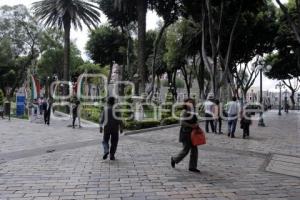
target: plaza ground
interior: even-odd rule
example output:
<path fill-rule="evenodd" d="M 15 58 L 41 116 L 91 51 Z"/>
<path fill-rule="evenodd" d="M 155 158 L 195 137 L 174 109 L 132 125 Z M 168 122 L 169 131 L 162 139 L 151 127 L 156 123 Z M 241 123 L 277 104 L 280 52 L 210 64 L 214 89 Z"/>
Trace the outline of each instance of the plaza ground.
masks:
<path fill-rule="evenodd" d="M 0 199 L 35 199 L 114 199 L 119 200 L 124 199 L 179 199 L 222 200 L 230 199 L 243 200 L 261 199 L 274 200 L 279 199 L 300 200 L 300 112 L 296 111 L 278 116 L 276 111 L 268 111 L 265 115 L 265 122 L 268 127 L 257 127 L 256 121 L 251 128 L 250 139 L 242 140 L 241 129 L 237 128 L 237 139 L 230 139 L 225 135 L 207 134 L 207 145 L 199 146 L 199 156 L 198 167 L 201 171 L 201 175 L 187 171 L 188 157 L 173 170 L 170 165 L 170 157 L 180 151 L 181 145 L 178 141 L 179 127 L 171 128 L 131 135 L 121 136 L 115 161 L 103 161 L 101 144 L 102 136 L 95 127 L 85 127 L 81 129 L 73 129 L 69 127 L 70 121 L 54 120 L 49 127 L 44 125 L 16 119 L 9 120 L 0 120 Z M 223 131 L 226 132 L 227 123 L 223 123 Z"/>

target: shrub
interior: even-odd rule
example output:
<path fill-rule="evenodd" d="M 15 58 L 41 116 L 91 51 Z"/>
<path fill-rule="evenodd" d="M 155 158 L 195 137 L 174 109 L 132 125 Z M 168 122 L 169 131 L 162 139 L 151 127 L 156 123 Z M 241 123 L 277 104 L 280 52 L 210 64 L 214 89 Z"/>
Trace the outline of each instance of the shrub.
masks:
<path fill-rule="evenodd" d="M 125 121 L 124 124 L 124 128 L 128 130 L 135 130 L 147 128 L 155 127 L 160 125 L 160 122 L 156 120 L 144 120 L 142 121 Z"/>
<path fill-rule="evenodd" d="M 175 124 L 179 123 L 179 120 L 175 118 L 170 117 L 168 118 L 162 119 L 161 124 L 162 125 L 168 125 Z"/>

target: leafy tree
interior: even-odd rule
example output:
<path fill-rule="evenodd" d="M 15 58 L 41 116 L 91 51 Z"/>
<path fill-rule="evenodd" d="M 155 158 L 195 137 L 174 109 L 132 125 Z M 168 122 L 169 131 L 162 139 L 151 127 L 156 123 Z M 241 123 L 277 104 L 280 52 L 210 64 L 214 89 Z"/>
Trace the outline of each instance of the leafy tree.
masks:
<path fill-rule="evenodd" d="M 38 57 L 38 51 L 40 31 L 37 24 L 30 14 L 25 6 L 21 5 L 16 6 L 4 6 L 0 8 L 0 67 L 0 86 L 3 91 L 8 91 L 5 89 L 10 89 L 9 93 L 5 92 L 6 97 L 10 100 L 14 93 L 16 88 L 20 87 L 23 84 L 26 77 L 26 70 L 31 66 L 33 61 Z"/>
<path fill-rule="evenodd" d="M 38 62 L 38 74 L 41 80 L 46 80 L 46 79 L 49 75 L 50 77 L 54 74 L 55 74 L 59 77 L 63 77 L 62 71 L 61 70 L 61 66 L 63 66 L 63 58 L 64 52 L 63 48 L 51 48 L 43 52 Z M 82 58 L 81 57 L 80 51 L 74 46 L 76 45 L 71 45 L 70 56 L 70 71 L 71 77 L 75 73 L 78 67 L 81 66 L 84 62 Z"/>
<path fill-rule="evenodd" d="M 158 16 L 162 17 L 163 19 L 163 23 L 160 28 L 160 29 L 157 34 L 154 44 L 153 48 L 153 52 L 151 68 L 152 73 L 151 92 L 151 99 L 154 91 L 154 86 L 156 71 L 156 62 L 159 45 L 164 33 L 168 26 L 169 26 L 177 20 L 179 16 L 181 4 L 180 0 L 166 0 L 162 1 L 158 0 L 153 0 L 152 3 L 151 7 L 157 12 Z"/>
<path fill-rule="evenodd" d="M 64 74 L 63 76 L 64 80 L 68 81 L 70 77 L 70 72 L 69 74 L 70 66 L 70 48 L 71 50 L 70 33 L 71 25 L 73 25 L 75 29 L 82 29 L 82 21 L 89 29 L 91 26 L 96 27 L 97 23 L 100 21 L 99 16 L 100 15 L 97 7 L 89 2 L 81 0 L 67 0 L 69 1 L 61 0 L 42 0 L 37 2 L 33 3 L 33 7 L 34 13 L 40 21 L 44 22 L 45 26 L 52 27 L 58 27 L 61 31 L 63 28 L 64 32 Z"/>
<path fill-rule="evenodd" d="M 110 65 L 109 69 L 110 69 L 108 77 L 108 84 L 110 81 L 112 73 L 112 69 L 114 62 L 115 62 L 119 64 L 123 64 L 124 59 L 123 57 L 124 53 L 120 50 L 126 46 L 126 41 L 124 37 L 121 33 L 117 28 L 113 28 L 109 26 L 105 25 L 104 25 L 90 32 L 89 39 L 86 46 L 87 52 L 91 59 L 102 66 Z"/>
<path fill-rule="evenodd" d="M 293 0 L 295 1 L 290 0 L 288 5 L 284 5 L 280 0 L 276 0 L 277 3 L 281 9 L 287 19 L 288 23 L 289 24 L 298 43 L 300 44 L 300 1 L 298 0 Z"/>
<path fill-rule="evenodd" d="M 196 38 L 195 43 L 200 45 L 199 58 L 200 58 L 198 63 L 204 63 L 205 68 L 202 72 L 203 74 L 206 70 L 209 74 L 211 92 L 212 91 L 218 98 L 220 89 L 225 83 L 230 83 L 234 88 L 234 83 L 231 77 L 230 73 L 235 60 L 238 60 L 235 57 L 235 45 L 241 47 L 239 37 L 246 35 L 249 31 L 252 32 L 251 28 L 246 29 L 246 24 L 250 24 L 254 22 L 253 18 L 259 18 L 261 9 L 269 5 L 269 1 L 245 1 L 241 0 L 227 1 L 211 1 L 207 0 L 195 1 L 182 0 L 184 8 L 183 16 L 192 18 L 194 23 L 193 26 L 195 30 L 195 37 L 192 37 L 190 44 Z M 259 23 L 253 23 L 255 25 L 259 25 Z M 203 87 L 203 82 L 200 86 Z M 248 39 L 242 39 L 246 41 Z"/>
<path fill-rule="evenodd" d="M 133 45 L 132 32 L 136 29 L 135 24 L 137 20 L 137 11 L 136 4 L 128 4 L 131 2 L 127 2 L 125 6 L 122 2 L 118 2 L 115 0 L 97 0 L 98 3 L 101 11 L 107 16 L 109 24 L 116 28 L 120 28 L 122 33 L 126 38 L 127 39 L 126 50 L 124 53 L 125 54 L 124 59 L 126 56 L 126 65 L 125 67 L 125 62 L 122 68 L 122 78 L 124 82 L 125 78 L 129 79 L 132 79 L 134 73 L 133 72 L 132 60 L 133 58 Z M 124 93 L 124 88 L 122 88 L 121 93 Z M 116 4 L 120 4 L 121 5 L 116 5 Z"/>

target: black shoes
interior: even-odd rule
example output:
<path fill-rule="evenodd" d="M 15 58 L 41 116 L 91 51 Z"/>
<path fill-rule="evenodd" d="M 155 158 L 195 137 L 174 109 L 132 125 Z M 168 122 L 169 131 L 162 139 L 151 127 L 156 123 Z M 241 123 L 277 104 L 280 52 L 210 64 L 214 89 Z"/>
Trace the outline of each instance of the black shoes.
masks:
<path fill-rule="evenodd" d="M 108 156 L 109 153 L 105 153 L 103 156 L 103 160 L 106 160 Z"/>
<path fill-rule="evenodd" d="M 110 160 L 115 160 L 115 158 L 116 157 L 112 156 L 111 155 Z"/>
<path fill-rule="evenodd" d="M 199 172 L 201 171 L 195 168 L 190 168 L 189 171 L 197 173 L 201 173 Z"/>
<path fill-rule="evenodd" d="M 175 164 L 176 164 L 174 160 L 173 161 L 173 157 L 171 157 L 171 164 L 172 168 L 175 168 Z"/>

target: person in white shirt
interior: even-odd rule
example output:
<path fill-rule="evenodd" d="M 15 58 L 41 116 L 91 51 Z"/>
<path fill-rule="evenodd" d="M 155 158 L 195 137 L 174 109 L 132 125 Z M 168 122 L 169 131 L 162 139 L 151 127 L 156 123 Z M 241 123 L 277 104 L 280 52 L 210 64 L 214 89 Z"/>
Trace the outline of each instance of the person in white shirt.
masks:
<path fill-rule="evenodd" d="M 237 123 L 239 110 L 240 110 L 238 102 L 236 97 L 233 97 L 231 102 L 229 102 L 227 106 L 228 122 L 228 137 L 235 138 L 235 134 L 236 126 Z"/>
<path fill-rule="evenodd" d="M 205 116 L 206 124 L 205 129 L 208 134 L 209 132 L 209 123 L 211 127 L 211 130 L 214 134 L 215 130 L 214 121 L 214 109 L 215 105 L 214 100 L 214 96 L 210 94 L 209 96 L 208 94 L 207 102 L 206 100 L 204 104 Z"/>

